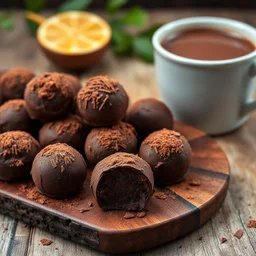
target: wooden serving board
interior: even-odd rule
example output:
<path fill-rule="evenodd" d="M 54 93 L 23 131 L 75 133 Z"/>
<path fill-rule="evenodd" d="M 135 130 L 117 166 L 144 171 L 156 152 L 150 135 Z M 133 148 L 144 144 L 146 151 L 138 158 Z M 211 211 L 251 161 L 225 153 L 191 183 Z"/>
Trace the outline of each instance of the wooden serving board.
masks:
<path fill-rule="evenodd" d="M 49 199 L 36 192 L 31 181 L 16 183 L 0 182 L 0 212 L 21 220 L 27 223 L 44 229 L 50 232 L 76 242 L 84 244 L 101 251 L 109 253 L 120 253 L 142 251 L 160 245 L 184 235 L 198 228 L 203 224 L 216 212 L 223 202 L 227 192 L 229 180 L 229 165 L 226 156 L 214 139 L 210 138 L 202 132 L 192 127 L 177 123 L 175 129 L 186 136 L 192 146 L 192 161 L 188 176 L 183 182 L 164 188 L 155 188 L 156 192 L 162 191 L 167 199 L 160 199 L 153 196 L 150 200 L 145 217 L 128 219 L 124 219 L 125 211 L 104 211 L 99 208 L 89 188 L 89 181 L 85 182 L 83 191 L 76 197 L 66 200 L 59 200 Z M 200 180 L 200 186 L 190 186 L 191 180 Z M 81 212 L 82 208 L 90 211 Z M 94 206 L 89 206 L 92 202 Z"/>

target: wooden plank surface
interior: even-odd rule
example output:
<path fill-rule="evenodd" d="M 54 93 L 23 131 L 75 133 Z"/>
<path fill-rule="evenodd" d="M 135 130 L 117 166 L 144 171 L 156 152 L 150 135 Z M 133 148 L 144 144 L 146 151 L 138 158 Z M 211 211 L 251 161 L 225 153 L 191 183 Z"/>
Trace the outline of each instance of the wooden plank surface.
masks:
<path fill-rule="evenodd" d="M 249 121 L 243 128 L 236 132 L 216 139 L 227 154 L 231 167 L 231 178 L 228 196 L 218 213 L 200 229 L 178 240 L 150 251 L 139 253 L 143 255 L 195 255 L 200 256 L 209 255 L 231 255 L 246 255 L 251 256 L 256 255 L 256 229 L 249 229 L 246 225 L 251 218 L 256 218 L 256 191 L 255 187 L 256 181 L 255 161 L 256 157 L 256 113 L 253 113 Z M 103 255 L 88 248 L 49 234 L 35 228 L 24 227 L 23 223 L 17 222 L 10 218 L 0 215 L 0 255 L 62 255 L 66 256 L 73 255 L 79 256 L 84 255 Z M 81 80 L 85 81 L 88 77 L 98 74 L 107 74 L 114 77 L 122 82 L 130 95 L 132 103 L 139 98 L 150 97 L 158 97 L 155 75 L 153 66 L 142 62 L 134 58 L 116 58 L 109 51 L 102 61 L 92 69 L 81 74 Z M 53 71 L 58 70 L 46 60 L 38 50 L 35 40 L 28 35 L 23 22 L 22 13 L 15 13 L 16 29 L 10 33 L 0 31 L 0 69 L 6 69 L 17 66 L 24 66 L 32 69 L 38 73 L 45 71 Z M 150 23 L 164 23 L 179 18 L 198 15 L 209 15 L 233 18 L 244 21 L 256 26 L 256 10 L 220 10 L 162 10 L 151 12 Z M 49 246 L 42 246 L 40 242 L 42 238 L 52 239 L 53 243 Z M 237 229 L 242 229 L 245 233 L 240 240 L 233 236 Z M 226 237 L 228 241 L 222 244 L 220 242 L 221 237 Z M 198 240 L 201 236 L 203 240 Z"/>

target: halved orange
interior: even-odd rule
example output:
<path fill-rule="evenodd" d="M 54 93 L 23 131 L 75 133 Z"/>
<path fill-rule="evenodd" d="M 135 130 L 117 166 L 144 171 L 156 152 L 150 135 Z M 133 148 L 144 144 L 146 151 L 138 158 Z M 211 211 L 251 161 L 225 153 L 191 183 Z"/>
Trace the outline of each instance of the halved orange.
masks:
<path fill-rule="evenodd" d="M 84 68 L 98 61 L 98 60 L 102 55 L 111 38 L 111 29 L 108 23 L 103 19 L 97 15 L 89 12 L 72 11 L 61 13 L 44 20 L 39 27 L 37 34 L 38 41 L 45 54 L 54 62 L 60 66 L 68 68 Z"/>

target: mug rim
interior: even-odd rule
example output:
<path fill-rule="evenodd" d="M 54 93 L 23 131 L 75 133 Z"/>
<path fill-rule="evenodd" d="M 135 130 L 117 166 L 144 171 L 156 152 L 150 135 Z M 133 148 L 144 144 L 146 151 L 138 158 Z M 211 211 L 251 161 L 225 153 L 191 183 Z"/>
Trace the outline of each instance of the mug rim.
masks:
<path fill-rule="evenodd" d="M 199 66 L 215 66 L 233 64 L 240 62 L 246 61 L 256 56 L 256 28 L 248 24 L 232 19 L 215 17 L 207 16 L 203 16 L 201 17 L 192 17 L 180 19 L 170 22 L 164 25 L 157 29 L 152 38 L 153 48 L 154 46 L 155 51 L 161 55 L 165 58 L 169 60 L 175 61 L 181 64 L 187 64 Z M 216 25 L 223 25 L 243 35 L 243 31 L 249 32 L 255 35 L 255 39 L 253 40 L 247 36 L 243 36 L 247 39 L 252 42 L 255 46 L 255 50 L 250 53 L 240 57 L 224 60 L 200 60 L 189 58 L 183 57 L 170 52 L 165 49 L 161 44 L 162 39 L 171 31 L 180 26 L 184 26 L 185 29 L 186 25 L 191 26 L 191 24 L 195 25 L 204 25 L 204 27 L 210 27 Z"/>

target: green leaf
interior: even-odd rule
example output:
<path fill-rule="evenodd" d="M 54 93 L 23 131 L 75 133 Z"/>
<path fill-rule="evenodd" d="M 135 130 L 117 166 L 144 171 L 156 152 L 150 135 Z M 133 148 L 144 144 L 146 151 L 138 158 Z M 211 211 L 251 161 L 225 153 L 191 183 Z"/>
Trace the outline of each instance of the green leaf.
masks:
<path fill-rule="evenodd" d="M 92 0 L 66 0 L 59 6 L 58 11 L 60 12 L 69 11 L 80 10 L 84 10 L 88 8 L 88 7 L 92 2 Z"/>
<path fill-rule="evenodd" d="M 114 30 L 121 30 L 125 27 L 126 23 L 124 22 L 122 18 L 115 18 L 117 19 L 110 20 L 109 23 L 113 31 Z"/>
<path fill-rule="evenodd" d="M 115 53 L 119 55 L 130 55 L 132 51 L 132 36 L 129 34 L 125 32 L 117 30 L 113 30 L 112 33 L 112 48 Z"/>
<path fill-rule="evenodd" d="M 153 46 L 151 42 L 151 38 L 140 36 L 138 37 L 136 37 L 133 41 L 133 49 L 135 54 L 143 60 L 147 62 L 149 62 L 153 63 L 154 59 L 153 50 Z"/>
<path fill-rule="evenodd" d="M 39 26 L 39 25 L 30 20 L 26 19 L 26 24 L 29 31 L 31 35 L 35 36 L 38 28 Z"/>
<path fill-rule="evenodd" d="M 151 27 L 141 32 L 140 32 L 139 36 L 141 36 L 146 37 L 151 39 L 153 36 L 153 35 L 158 28 L 162 26 L 162 24 L 158 24 L 154 25 Z"/>
<path fill-rule="evenodd" d="M 129 9 L 126 14 L 123 18 L 123 20 L 126 24 L 134 26 L 139 26 L 137 27 L 144 26 L 146 24 L 147 20 L 147 14 L 145 10 L 143 8 L 139 7 L 133 7 Z"/>
<path fill-rule="evenodd" d="M 27 10 L 35 12 L 39 12 L 45 8 L 47 1 L 48 0 L 24 0 L 24 3 Z"/>
<path fill-rule="evenodd" d="M 109 0 L 106 5 L 106 9 L 105 7 L 106 11 L 110 14 L 114 14 L 115 13 L 129 1 L 127 0 Z"/>
<path fill-rule="evenodd" d="M 0 28 L 1 28 L 7 31 L 12 31 L 14 27 L 14 23 L 12 19 L 10 14 L 7 12 L 8 13 L 4 13 L 0 18 Z"/>

